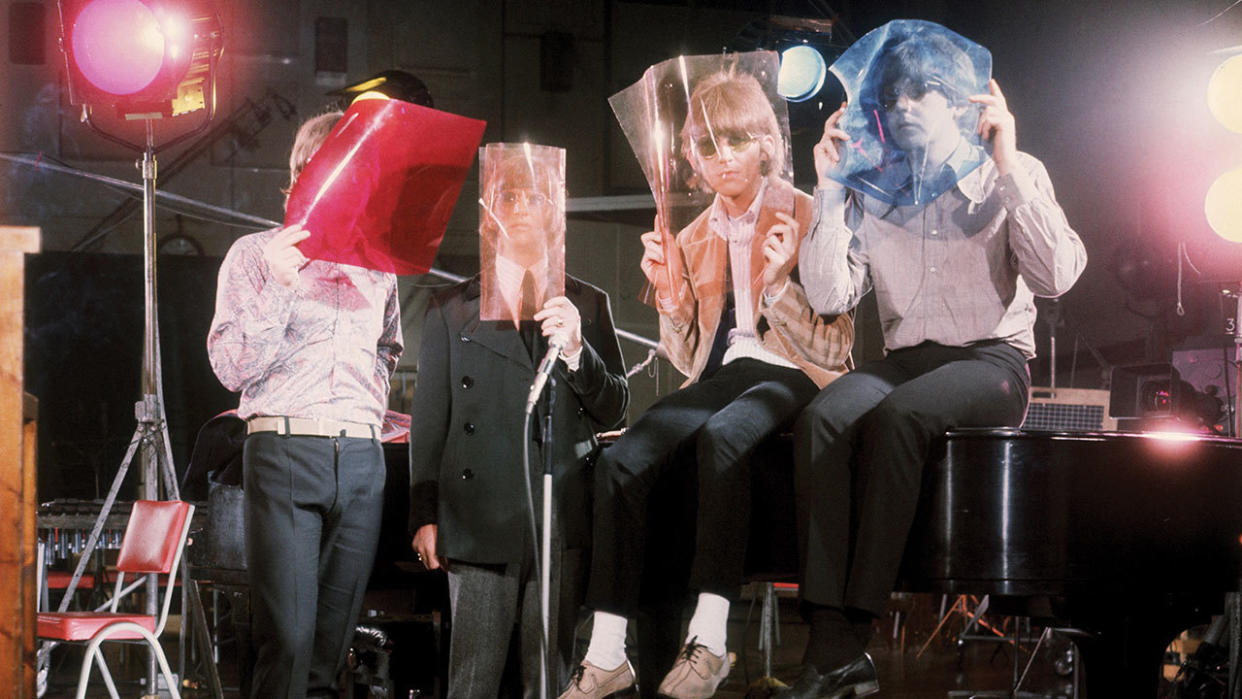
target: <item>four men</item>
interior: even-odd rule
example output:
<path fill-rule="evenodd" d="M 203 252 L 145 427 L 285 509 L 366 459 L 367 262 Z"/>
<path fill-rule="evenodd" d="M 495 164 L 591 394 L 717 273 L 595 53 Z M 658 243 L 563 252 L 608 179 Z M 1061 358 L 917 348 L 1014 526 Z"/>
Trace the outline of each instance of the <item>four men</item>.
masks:
<path fill-rule="evenodd" d="M 843 164 L 863 140 L 845 129 L 846 105 L 829 117 L 814 153 L 818 178 L 814 201 L 779 177 L 787 150 L 771 104 L 753 76 L 732 70 L 706 76 L 694 86 L 680 134 L 682 154 L 713 203 L 667 245 L 667 230 L 644 233 L 642 262 L 660 317 L 661 348 L 688 382 L 650 408 L 595 464 L 593 497 L 587 481 L 596 452 L 595 433 L 623 422 L 629 397 L 606 295 L 553 265 L 546 233 L 564 218 L 563 194 L 525 152 L 501 153 L 495 181 L 482 186 L 483 274 L 434 296 L 426 315 L 412 418 L 410 524 L 414 548 L 428 567 L 447 569 L 454 631 L 450 655 L 449 696 L 496 696 L 515 622 L 527 696 L 537 687 L 540 608 L 520 456 L 524 440 L 537 468 L 548 434 L 520 432 L 523 400 L 548 337 L 563 349 L 550 404 L 556 502 L 549 651 L 563 669 L 570 662 L 581 558 L 592 545 L 587 605 L 596 611 L 590 645 L 562 697 L 610 697 L 635 693 L 636 679 L 624 653 L 627 618 L 636 610 L 651 485 L 670 467 L 698 470 L 697 537 L 691 584 L 699 594 L 683 648 L 659 692 L 670 697 L 709 697 L 729 673 L 725 632 L 729 605 L 740 590 L 750 500 L 748 458 L 762 439 L 794 423 L 802 603 L 811 628 L 803 673 L 786 697 L 863 696 L 879 688 L 865 645 L 893 587 L 931 441 L 953 427 L 1019 424 L 1026 408 L 1036 295 L 1057 296 L 1071 287 L 1086 262 L 1083 245 L 1067 222 L 1040 161 L 1016 149 L 1014 119 L 995 80 L 980 91 L 979 67 L 953 38 L 921 30 L 893 33 L 876 51 L 859 99 L 871 107 L 883 155 L 847 172 Z M 246 447 L 247 539 L 261 639 L 256 697 L 327 693 L 344 653 L 373 553 L 383 475 L 376 437 L 387 380 L 401 348 L 392 276 L 302 258 L 294 245 L 307 233 L 288 228 L 240 239 L 224 263 L 210 347 L 213 365 L 227 387 L 243 390 L 241 417 L 252 418 Z M 872 289 L 877 295 L 886 356 L 846 374 L 853 334 L 851 309 Z M 344 283 L 362 292 L 364 303 L 344 307 L 330 301 Z M 674 463 L 673 453 L 693 453 L 693 463 Z M 341 322 L 355 331 L 342 343 Z"/>

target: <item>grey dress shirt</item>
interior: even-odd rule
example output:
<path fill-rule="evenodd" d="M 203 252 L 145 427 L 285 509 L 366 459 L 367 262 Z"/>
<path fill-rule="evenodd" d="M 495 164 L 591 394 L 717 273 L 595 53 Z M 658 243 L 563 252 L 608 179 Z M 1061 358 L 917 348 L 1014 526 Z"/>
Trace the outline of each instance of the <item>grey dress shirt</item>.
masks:
<path fill-rule="evenodd" d="M 1019 167 L 1002 178 L 990 159 L 962 179 L 957 186 L 924 206 L 891 206 L 848 190 L 816 189 L 816 210 L 809 235 L 802 240 L 798 256 L 802 282 L 813 308 L 821 314 L 840 314 L 854 307 L 865 293 L 875 288 L 886 352 L 929 341 L 959 347 L 990 340 L 1006 341 L 1029 358 L 1035 357 L 1033 296 L 1056 297 L 1071 288 L 1086 264 L 1086 250 L 1056 201 L 1048 174 L 1039 159 L 1019 152 Z"/>

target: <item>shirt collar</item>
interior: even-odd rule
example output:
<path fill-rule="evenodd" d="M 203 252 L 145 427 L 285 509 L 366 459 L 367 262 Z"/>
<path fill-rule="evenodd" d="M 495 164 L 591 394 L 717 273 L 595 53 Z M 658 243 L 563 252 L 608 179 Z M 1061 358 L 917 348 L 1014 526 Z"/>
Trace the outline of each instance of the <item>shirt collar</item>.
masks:
<path fill-rule="evenodd" d="M 709 217 L 709 226 L 718 236 L 727 241 L 743 243 L 750 239 L 753 234 L 767 185 L 767 180 L 764 176 L 754 198 L 747 210 L 740 216 L 736 218 L 730 217 L 721 196 L 717 194 L 714 200 Z"/>

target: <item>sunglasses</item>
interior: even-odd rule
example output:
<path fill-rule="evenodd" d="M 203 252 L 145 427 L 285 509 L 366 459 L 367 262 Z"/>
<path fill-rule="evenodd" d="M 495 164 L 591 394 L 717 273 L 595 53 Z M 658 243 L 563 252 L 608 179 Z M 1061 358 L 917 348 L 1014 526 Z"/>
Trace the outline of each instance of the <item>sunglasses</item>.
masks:
<path fill-rule="evenodd" d="M 902 81 L 895 85 L 885 88 L 881 95 L 880 104 L 886 110 L 890 111 L 896 107 L 900 97 L 904 95 L 913 101 L 921 100 L 927 93 L 933 90 L 948 95 L 941 81 L 930 79 L 918 82 L 910 81 Z"/>
<path fill-rule="evenodd" d="M 748 150 L 758 138 L 748 133 L 733 133 L 731 134 L 719 134 L 716 139 L 706 136 L 695 139 L 695 151 L 703 159 L 714 159 L 719 153 L 720 147 L 727 147 L 734 155 Z"/>
<path fill-rule="evenodd" d="M 506 189 L 499 192 L 497 199 L 501 206 L 511 209 L 521 202 L 528 208 L 544 207 L 550 205 L 551 201 L 550 197 L 539 191 L 526 189 Z"/>

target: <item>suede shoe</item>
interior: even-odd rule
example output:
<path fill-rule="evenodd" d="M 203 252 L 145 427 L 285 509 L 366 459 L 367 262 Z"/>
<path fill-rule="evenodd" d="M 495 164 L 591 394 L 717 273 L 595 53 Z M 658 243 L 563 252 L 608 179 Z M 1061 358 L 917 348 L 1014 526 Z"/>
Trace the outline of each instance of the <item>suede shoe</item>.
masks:
<path fill-rule="evenodd" d="M 638 688 L 634 672 L 628 660 L 613 670 L 604 670 L 584 660 L 574 669 L 568 686 L 558 699 L 609 699 L 625 697 L 634 697 L 638 695 Z"/>
<path fill-rule="evenodd" d="M 710 652 L 706 646 L 697 643 L 695 638 L 691 638 L 683 647 L 670 671 L 659 685 L 658 692 L 659 696 L 675 699 L 706 699 L 712 696 L 729 673 L 730 665 L 728 655 L 718 656 Z"/>
<path fill-rule="evenodd" d="M 862 697 L 877 693 L 880 689 L 873 660 L 866 652 L 854 660 L 821 676 L 813 667 L 807 666 L 795 684 L 786 689 L 777 691 L 772 695 L 773 699 L 847 699 L 851 697 Z"/>

